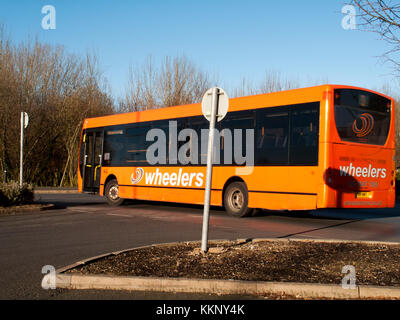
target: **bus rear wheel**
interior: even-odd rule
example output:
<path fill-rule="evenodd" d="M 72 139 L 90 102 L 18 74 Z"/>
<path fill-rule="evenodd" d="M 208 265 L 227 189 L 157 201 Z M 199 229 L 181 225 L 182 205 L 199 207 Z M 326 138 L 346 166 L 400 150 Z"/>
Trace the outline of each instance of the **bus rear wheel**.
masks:
<path fill-rule="evenodd" d="M 122 204 L 124 201 L 124 199 L 120 198 L 119 195 L 119 188 L 118 183 L 116 179 L 112 179 L 114 180 L 110 180 L 106 185 L 105 190 L 105 196 L 109 205 L 113 206 L 117 206 L 122 205 Z"/>
<path fill-rule="evenodd" d="M 248 193 L 246 185 L 244 182 L 234 182 L 229 184 L 224 194 L 224 205 L 225 209 L 229 215 L 237 217 L 246 217 L 252 214 L 253 210 L 252 208 L 248 208 Z"/>

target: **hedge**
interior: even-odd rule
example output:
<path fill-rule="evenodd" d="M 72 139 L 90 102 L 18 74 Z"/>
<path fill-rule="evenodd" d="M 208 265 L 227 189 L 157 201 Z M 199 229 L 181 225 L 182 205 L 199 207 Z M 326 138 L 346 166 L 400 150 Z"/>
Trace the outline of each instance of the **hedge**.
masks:
<path fill-rule="evenodd" d="M 34 191 L 33 186 L 27 183 L 23 183 L 22 189 L 17 181 L 12 181 L 8 183 L 0 183 L 0 206 L 6 207 L 10 206 L 26 204 L 32 203 L 34 199 Z"/>

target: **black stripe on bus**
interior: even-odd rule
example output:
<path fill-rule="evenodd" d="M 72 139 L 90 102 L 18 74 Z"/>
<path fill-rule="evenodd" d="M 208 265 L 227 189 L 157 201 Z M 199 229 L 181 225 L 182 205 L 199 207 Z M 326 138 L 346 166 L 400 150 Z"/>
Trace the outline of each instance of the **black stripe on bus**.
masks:
<path fill-rule="evenodd" d="M 120 185 L 118 186 L 125 187 L 134 187 L 151 188 L 159 188 L 174 189 L 191 190 L 200 190 L 204 191 L 204 188 L 196 188 L 182 187 L 164 186 L 156 186 L 138 185 Z M 210 189 L 213 191 L 222 191 L 222 189 Z M 101 186 L 104 186 L 104 184 L 101 184 Z"/>
<path fill-rule="evenodd" d="M 189 188 L 183 187 L 163 186 L 153 186 L 133 185 L 120 185 L 118 186 L 125 187 L 132 187 L 153 188 L 159 188 L 172 189 L 193 190 L 199 190 L 204 191 L 204 189 L 202 188 Z M 298 195 L 302 195 L 317 196 L 317 193 L 310 193 L 290 192 L 270 191 L 260 191 L 250 190 L 248 192 L 254 193 L 258 193 L 279 194 L 285 194 Z M 223 189 L 210 189 L 213 191 L 223 191 Z M 102 187 L 105 184 L 101 184 Z"/>
<path fill-rule="evenodd" d="M 250 190 L 247 192 L 257 193 L 261 193 L 278 194 L 282 194 L 299 195 L 306 195 L 315 196 L 318 194 L 316 193 L 309 193 L 293 192 L 289 192 L 271 191 L 258 191 Z"/>

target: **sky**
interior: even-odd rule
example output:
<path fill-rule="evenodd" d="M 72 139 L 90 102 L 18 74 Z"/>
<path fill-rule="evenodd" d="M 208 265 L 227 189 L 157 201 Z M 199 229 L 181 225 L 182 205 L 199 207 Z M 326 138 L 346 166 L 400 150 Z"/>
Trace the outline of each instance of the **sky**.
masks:
<path fill-rule="evenodd" d="M 218 85 L 228 91 L 238 86 L 243 78 L 257 84 L 264 76 L 267 69 L 277 71 L 289 78 L 297 79 L 306 86 L 316 81 L 358 86 L 373 89 L 378 89 L 393 82 L 392 67 L 378 59 L 389 48 L 376 34 L 363 31 L 356 25 L 356 30 L 344 30 L 341 21 L 346 16 L 340 12 L 346 1 L 338 0 L 282 0 L 278 1 L 262 0 L 201 0 L 83 0 L 0 0 L 0 24 L 4 24 L 15 43 L 36 37 L 42 42 L 63 45 L 68 52 L 77 54 L 96 53 L 115 99 L 123 95 L 128 82 L 129 66 L 141 65 L 150 54 L 156 63 L 166 56 L 184 55 L 204 71 L 218 76 Z M 53 5 L 56 11 L 56 29 L 48 30 L 42 29 L 42 20 L 46 15 L 41 12 L 44 5 Z"/>

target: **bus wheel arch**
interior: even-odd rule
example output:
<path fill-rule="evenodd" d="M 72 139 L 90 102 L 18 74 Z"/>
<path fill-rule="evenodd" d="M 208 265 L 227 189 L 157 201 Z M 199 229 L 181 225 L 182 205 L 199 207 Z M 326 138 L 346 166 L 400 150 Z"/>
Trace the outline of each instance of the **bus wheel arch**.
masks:
<path fill-rule="evenodd" d="M 249 216 L 253 213 L 253 209 L 248 207 L 248 191 L 246 182 L 242 178 L 235 176 L 228 179 L 225 184 L 223 189 L 222 196 L 222 203 L 227 213 L 232 216 L 239 217 L 245 217 Z"/>
<path fill-rule="evenodd" d="M 118 181 L 114 174 L 110 174 L 107 178 L 104 184 L 104 195 L 106 198 L 109 205 L 113 206 L 117 206 L 121 205 L 124 201 L 124 199 L 120 198 L 118 195 Z"/>

